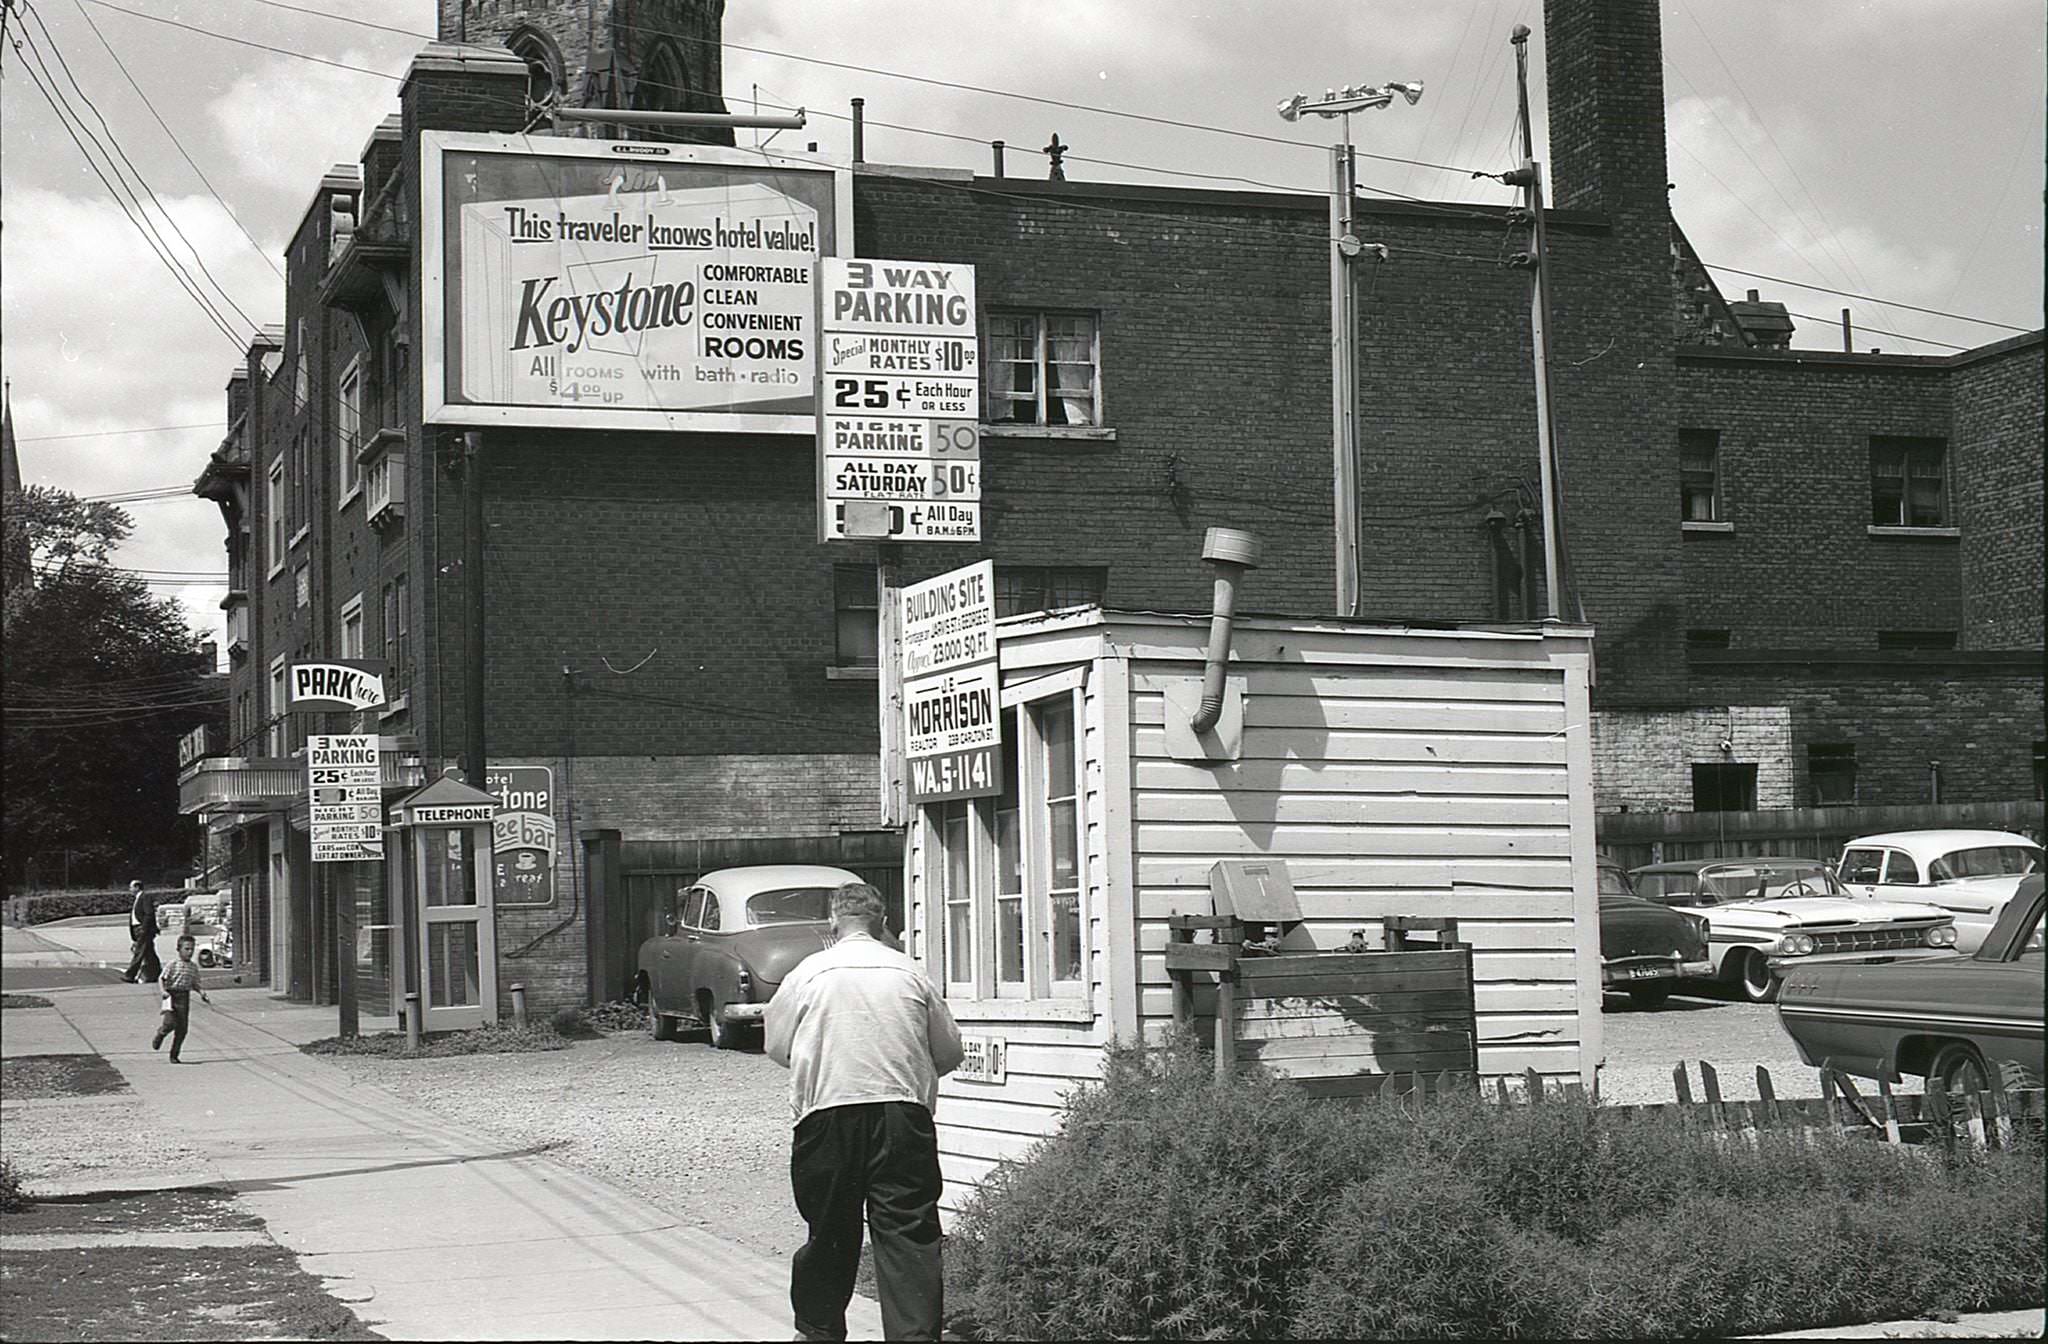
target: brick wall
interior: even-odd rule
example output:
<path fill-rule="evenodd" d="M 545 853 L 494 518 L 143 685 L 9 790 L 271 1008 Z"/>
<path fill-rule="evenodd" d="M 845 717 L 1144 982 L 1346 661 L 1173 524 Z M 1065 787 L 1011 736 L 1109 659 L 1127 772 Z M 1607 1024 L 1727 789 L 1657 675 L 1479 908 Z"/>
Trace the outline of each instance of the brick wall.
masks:
<path fill-rule="evenodd" d="M 1899 805 L 1930 802 L 1928 762 L 1940 763 L 1940 802 L 2008 801 L 2034 797 L 2031 748 L 2041 737 L 2042 674 L 2038 665 L 1931 656 L 1918 661 L 1893 656 L 1852 662 L 1698 666 L 1694 671 L 1698 695 L 1732 703 L 1783 706 L 1792 712 L 1791 765 L 1795 798 L 1789 805 L 1810 805 L 1812 796 L 1805 751 L 1809 743 L 1854 744 L 1856 751 L 1858 804 Z"/>
<path fill-rule="evenodd" d="M 1877 435 L 1949 436 L 1951 375 L 1941 359 L 1693 350 L 1679 354 L 1674 415 L 1658 427 L 1674 448 L 1680 428 L 1718 429 L 1721 514 L 1733 533 L 1686 531 L 1683 543 L 1687 626 L 1730 630 L 1732 648 L 1874 649 L 1878 630 L 1957 630 L 1962 614 L 1959 544 L 1954 537 L 1872 536 L 1870 439 Z M 1676 502 L 1675 469 L 1663 486 Z"/>
<path fill-rule="evenodd" d="M 1693 764 L 1757 764 L 1757 807 L 1770 809 L 1795 805 L 1792 711 L 1782 705 L 1744 704 L 1712 708 L 1603 710 L 1593 713 L 1594 789 L 1600 808 L 1633 811 L 1692 811 L 1692 769 Z M 1732 746 L 1725 754 L 1719 745 L 1726 739 Z"/>
<path fill-rule="evenodd" d="M 2042 338 L 2037 334 L 2004 342 L 1962 364 L 1953 375 L 1954 423 L 1951 435 L 1956 499 L 1962 531 L 1963 647 L 1975 649 L 2040 649 L 2043 644 L 2043 467 L 2044 379 Z"/>

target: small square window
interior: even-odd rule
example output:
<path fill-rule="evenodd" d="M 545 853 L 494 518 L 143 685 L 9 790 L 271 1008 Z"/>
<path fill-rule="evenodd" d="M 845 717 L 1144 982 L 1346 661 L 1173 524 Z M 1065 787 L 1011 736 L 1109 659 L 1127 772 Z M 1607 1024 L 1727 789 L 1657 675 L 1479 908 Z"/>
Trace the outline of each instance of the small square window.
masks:
<path fill-rule="evenodd" d="M 1946 484 L 1947 465 L 1945 440 L 1875 436 L 1870 440 L 1873 526 L 1941 527 L 1950 525 Z"/>
<path fill-rule="evenodd" d="M 1696 763 L 1692 766 L 1693 788 L 1693 810 L 1697 812 L 1756 810 L 1757 765 L 1753 763 Z"/>
<path fill-rule="evenodd" d="M 1925 630 L 1878 631 L 1877 644 L 1879 651 L 1930 651 L 1953 650 L 1957 647 L 1957 636 L 1955 631 Z"/>
<path fill-rule="evenodd" d="M 1854 805 L 1856 798 L 1856 750 L 1854 744 L 1813 743 L 1807 746 L 1808 767 L 1814 805 L 1818 807 Z"/>
<path fill-rule="evenodd" d="M 875 566 L 842 564 L 834 566 L 835 665 L 840 667 L 871 668 L 878 666 L 879 646 L 879 606 L 877 570 Z"/>
<path fill-rule="evenodd" d="M 1098 323 L 1091 313 L 993 312 L 988 317 L 987 416 L 991 424 L 1058 426 L 1092 426 L 1101 424 L 1101 402 Z"/>
<path fill-rule="evenodd" d="M 1724 629 L 1691 628 L 1685 631 L 1685 643 L 1688 651 L 1703 650 L 1726 650 L 1730 648 L 1730 630 Z"/>
<path fill-rule="evenodd" d="M 1679 434 L 1682 520 L 1688 522 L 1716 522 L 1721 520 L 1718 485 L 1718 431 L 1706 429 L 1682 429 Z"/>

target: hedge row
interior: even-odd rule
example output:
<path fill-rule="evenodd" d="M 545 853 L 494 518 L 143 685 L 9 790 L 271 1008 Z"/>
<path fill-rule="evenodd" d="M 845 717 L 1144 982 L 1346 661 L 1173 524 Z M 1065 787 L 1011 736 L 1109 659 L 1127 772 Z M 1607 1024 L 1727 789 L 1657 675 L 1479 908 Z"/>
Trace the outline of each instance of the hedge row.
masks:
<path fill-rule="evenodd" d="M 30 925 L 83 916 L 127 913 L 132 906 L 133 893 L 125 889 L 50 892 L 7 899 L 8 916 Z M 149 888 L 149 893 L 158 905 L 182 902 L 189 893 L 183 887 Z"/>
<path fill-rule="evenodd" d="M 1103 1081 L 1070 1101 L 1063 1131 L 989 1177 L 948 1238 L 948 1291 L 955 1327 L 988 1338 L 1622 1338 L 1745 1334 L 2040 1303 L 2044 1246 L 2043 1160 L 2038 1148 L 1945 1161 L 1938 1152 L 1785 1132 L 1748 1141 L 1661 1125 L 1612 1123 L 1587 1102 L 1505 1107 L 1472 1099 L 1342 1106 L 1312 1101 L 1286 1081 L 1254 1076 L 1218 1086 L 1206 1055 L 1185 1042 L 1166 1050 L 1112 1052 Z"/>

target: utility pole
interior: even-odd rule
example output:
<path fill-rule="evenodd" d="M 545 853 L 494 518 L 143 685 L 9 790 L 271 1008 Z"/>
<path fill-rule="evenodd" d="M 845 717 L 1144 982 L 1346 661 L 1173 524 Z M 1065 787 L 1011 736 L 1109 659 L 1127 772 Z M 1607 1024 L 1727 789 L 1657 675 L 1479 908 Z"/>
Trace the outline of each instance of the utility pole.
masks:
<path fill-rule="evenodd" d="M 1350 268 L 1355 257 L 1370 249 L 1383 261 L 1387 252 L 1383 245 L 1361 243 L 1353 230 L 1356 177 L 1349 116 L 1352 112 L 1387 107 L 1397 93 L 1413 106 L 1424 92 L 1421 82 L 1395 82 L 1381 87 L 1365 86 L 1326 91 L 1321 101 L 1311 103 L 1299 92 L 1278 103 L 1281 120 L 1293 122 L 1304 112 L 1343 119 L 1342 143 L 1332 147 L 1330 294 L 1332 372 L 1333 488 L 1336 605 L 1339 616 L 1357 617 L 1361 610 L 1360 538 L 1359 534 L 1360 482 L 1357 430 L 1357 362 L 1354 293 Z"/>
<path fill-rule="evenodd" d="M 904 770 L 901 644 L 902 616 L 901 543 L 881 542 L 877 549 L 878 645 L 877 658 L 881 769 L 880 819 L 882 826 L 892 828 L 908 823 Z"/>
<path fill-rule="evenodd" d="M 1527 49 L 1530 28 L 1517 24 L 1510 35 L 1516 54 L 1523 161 L 1519 168 L 1502 176 L 1505 184 L 1522 187 L 1532 229 L 1532 252 L 1515 260 L 1531 271 L 1531 321 L 1536 370 L 1536 394 L 1545 590 L 1545 620 L 1560 620 L 1562 531 L 1561 502 L 1555 447 L 1554 409 L 1549 335 L 1553 327 L 1547 278 L 1548 254 L 1541 166 L 1533 157 L 1533 133 L 1529 115 Z"/>
<path fill-rule="evenodd" d="M 481 455 L 483 435 L 471 430 L 463 435 L 461 454 L 462 471 L 465 644 L 464 707 L 464 752 L 468 782 L 478 790 L 487 791 L 485 712 L 485 685 L 484 498 Z"/>

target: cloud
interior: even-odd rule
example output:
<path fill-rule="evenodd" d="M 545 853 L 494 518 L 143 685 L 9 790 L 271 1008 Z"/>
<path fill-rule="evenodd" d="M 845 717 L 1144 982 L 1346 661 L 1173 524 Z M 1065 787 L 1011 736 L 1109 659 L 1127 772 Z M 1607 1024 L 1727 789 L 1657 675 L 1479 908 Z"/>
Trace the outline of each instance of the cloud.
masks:
<path fill-rule="evenodd" d="M 207 111 L 238 172 L 263 189 L 303 203 L 311 200 L 321 177 L 333 164 L 358 162 L 363 147 L 382 118 L 398 110 L 396 81 L 310 62 L 265 58 L 246 71 L 208 104 Z M 331 57 L 338 62 L 374 69 L 392 67 L 395 74 L 404 67 L 353 49 Z M 296 227 L 295 216 L 285 226 Z"/>

